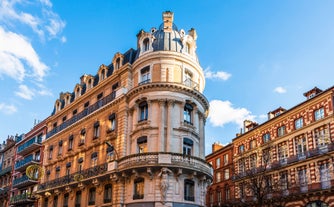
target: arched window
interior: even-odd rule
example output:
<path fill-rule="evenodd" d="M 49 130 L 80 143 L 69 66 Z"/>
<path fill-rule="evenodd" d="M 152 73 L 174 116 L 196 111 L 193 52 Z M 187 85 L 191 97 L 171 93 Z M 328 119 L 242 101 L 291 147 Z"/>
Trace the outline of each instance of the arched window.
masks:
<path fill-rule="evenodd" d="M 136 199 L 143 199 L 144 197 L 144 178 L 140 178 L 142 177 L 135 179 L 134 182 L 134 192 L 133 197 L 134 201 Z"/>
<path fill-rule="evenodd" d="M 143 51 L 148 51 L 149 49 L 149 38 L 145 38 L 143 41 Z"/>
<path fill-rule="evenodd" d="M 225 185 L 224 189 L 225 187 L 225 199 L 226 201 L 230 199 L 230 189 L 228 185 Z"/>
<path fill-rule="evenodd" d="M 307 204 L 306 207 L 327 207 L 329 206 L 325 203 L 319 200 L 315 201 L 313 201 Z"/>
<path fill-rule="evenodd" d="M 143 136 L 137 139 L 138 153 L 146 153 L 148 151 L 147 148 L 148 150 L 147 145 L 147 137 L 145 136 Z"/>

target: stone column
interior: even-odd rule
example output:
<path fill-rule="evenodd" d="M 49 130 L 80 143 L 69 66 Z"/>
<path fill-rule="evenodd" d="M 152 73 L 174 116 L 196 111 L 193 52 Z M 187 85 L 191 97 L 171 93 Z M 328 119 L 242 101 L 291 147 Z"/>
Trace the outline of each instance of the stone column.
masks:
<path fill-rule="evenodd" d="M 170 152 L 171 142 L 170 144 L 173 131 L 173 124 L 172 120 L 174 116 L 173 115 L 173 109 L 175 105 L 175 101 L 173 100 L 168 100 L 167 103 L 167 135 L 165 141 L 165 150 L 166 152 Z"/>
<path fill-rule="evenodd" d="M 202 113 L 198 112 L 199 128 L 198 127 L 199 133 L 199 156 L 200 158 L 204 158 L 205 156 L 205 122 L 204 117 Z"/>
<path fill-rule="evenodd" d="M 166 144 L 169 144 L 165 142 L 165 136 L 164 138 L 165 132 L 165 118 L 166 120 L 165 113 L 165 108 L 166 100 L 161 99 L 161 100 L 158 101 L 159 105 L 160 112 L 159 129 L 159 138 L 158 147 L 159 151 L 164 151 L 166 148 Z"/>

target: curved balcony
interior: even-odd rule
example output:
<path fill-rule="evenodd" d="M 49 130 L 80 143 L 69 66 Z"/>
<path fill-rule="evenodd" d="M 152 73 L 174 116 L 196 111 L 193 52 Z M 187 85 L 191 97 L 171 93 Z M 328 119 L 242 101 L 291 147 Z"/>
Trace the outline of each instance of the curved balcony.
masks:
<path fill-rule="evenodd" d="M 33 157 L 35 156 L 32 155 L 30 155 L 28 156 L 22 160 L 16 163 L 15 165 L 15 169 L 16 171 L 20 171 L 21 172 L 25 170 L 28 165 L 33 164 L 40 164 L 40 160 Z"/>
<path fill-rule="evenodd" d="M 118 160 L 118 167 L 117 165 L 119 171 L 123 171 L 141 168 L 154 167 L 160 167 L 179 168 L 187 170 L 193 171 L 204 174 L 212 178 L 213 170 L 209 164 L 204 160 L 197 157 L 184 155 L 177 153 L 155 152 L 157 153 L 140 153 L 127 156 L 122 158 Z"/>

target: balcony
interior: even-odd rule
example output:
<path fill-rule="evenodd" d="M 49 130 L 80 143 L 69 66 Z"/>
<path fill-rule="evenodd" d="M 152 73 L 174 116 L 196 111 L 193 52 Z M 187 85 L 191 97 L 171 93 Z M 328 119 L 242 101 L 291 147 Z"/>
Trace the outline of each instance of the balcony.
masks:
<path fill-rule="evenodd" d="M 27 154 L 36 149 L 37 149 L 43 145 L 41 145 L 42 139 L 42 137 L 34 137 L 27 141 L 23 144 L 19 146 L 18 145 L 17 154 L 23 156 Z"/>
<path fill-rule="evenodd" d="M 53 188 L 57 188 L 70 185 L 70 184 L 77 183 L 78 181 L 75 177 L 79 174 L 80 176 L 81 174 L 81 179 L 80 181 L 85 181 L 97 176 L 102 175 L 106 172 L 107 172 L 107 163 L 100 165 L 83 170 L 79 172 L 73 173 L 67 176 L 64 176 L 50 181 L 43 183 L 41 183 L 38 187 L 38 191 L 48 190 Z"/>
<path fill-rule="evenodd" d="M 20 161 L 15 164 L 15 170 L 17 171 L 21 171 L 21 172 L 25 170 L 28 165 L 33 164 L 39 164 L 40 162 L 39 157 L 38 159 L 34 158 L 34 156 L 32 155 L 30 155 L 28 156 L 22 160 Z"/>
<path fill-rule="evenodd" d="M 89 115 L 113 101 L 118 97 L 123 94 L 123 90 L 119 89 L 121 90 L 114 91 L 107 96 L 104 97 L 92 105 L 91 105 L 86 108 L 81 112 L 75 115 L 71 118 L 67 120 L 60 125 L 56 127 L 47 133 L 46 138 L 47 139 L 54 135 L 55 134 L 65 129 L 70 126 Z"/>
<path fill-rule="evenodd" d="M 129 170 L 137 168 L 144 168 L 158 166 L 165 166 L 178 168 L 194 170 L 201 173 L 208 175 L 211 177 L 212 173 L 212 169 L 210 165 L 206 161 L 201 159 L 197 157 L 184 155 L 183 154 L 173 153 L 158 152 L 154 153 L 142 153 L 130 155 L 122 158 L 118 160 L 118 168 L 120 171 Z"/>
<path fill-rule="evenodd" d="M 12 171 L 12 167 L 10 167 L 12 166 L 8 167 L 4 169 L 3 168 L 0 172 L 0 176 L 4 175 L 8 173 L 11 173 Z"/>
<path fill-rule="evenodd" d="M 183 82 L 184 85 L 193 89 L 198 90 L 199 88 L 198 89 L 199 84 L 191 79 L 189 78 L 187 79 Z"/>
<path fill-rule="evenodd" d="M 10 203 L 12 205 L 21 205 L 29 203 L 31 203 L 35 202 L 35 197 L 30 194 L 32 193 L 25 193 L 23 194 L 16 195 L 12 197 L 11 196 Z"/>
<path fill-rule="evenodd" d="M 31 185 L 38 183 L 38 181 L 36 180 L 31 179 L 26 175 L 25 175 L 21 177 L 13 180 L 13 187 L 18 188 L 19 188 Z"/>

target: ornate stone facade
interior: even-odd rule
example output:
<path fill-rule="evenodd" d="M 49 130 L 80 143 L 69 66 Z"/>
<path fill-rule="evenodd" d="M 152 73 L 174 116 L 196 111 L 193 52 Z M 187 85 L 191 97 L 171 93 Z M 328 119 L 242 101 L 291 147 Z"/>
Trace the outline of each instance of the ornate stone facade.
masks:
<path fill-rule="evenodd" d="M 101 65 L 97 75 L 82 75 L 80 83 L 76 85 L 73 92 L 62 93 L 56 102 L 53 114 L 46 120 L 48 131 L 46 138 L 43 142 L 45 174 L 38 188 L 39 202 L 42 206 L 46 204 L 50 206 L 56 203 L 62 206 L 111 206 L 115 207 L 162 206 L 185 207 L 204 206 L 206 185 L 212 178 L 211 168 L 204 159 L 204 127 L 209 104 L 203 93 L 205 83 L 204 75 L 196 55 L 196 31 L 192 29 L 186 34 L 178 30 L 173 22 L 173 12 L 164 12 L 163 22 L 158 29 L 152 28 L 150 32 L 140 31 L 137 36 L 137 50 L 130 49 L 123 54 L 117 53 L 109 66 Z"/>

